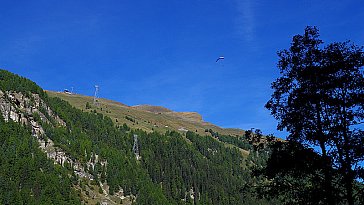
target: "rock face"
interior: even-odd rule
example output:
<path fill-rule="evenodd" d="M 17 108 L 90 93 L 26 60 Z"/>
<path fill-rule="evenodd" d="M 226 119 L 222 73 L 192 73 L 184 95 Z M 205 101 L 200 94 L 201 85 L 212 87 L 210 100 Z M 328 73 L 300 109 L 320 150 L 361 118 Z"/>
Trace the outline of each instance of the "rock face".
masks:
<path fill-rule="evenodd" d="M 7 92 L 0 91 L 0 111 L 6 122 L 7 121 L 12 120 L 12 121 L 21 123 L 25 125 L 30 126 L 32 130 L 32 134 L 37 140 L 42 151 L 46 153 L 48 158 L 52 159 L 54 162 L 63 166 L 66 162 L 72 166 L 76 175 L 87 178 L 93 181 L 93 176 L 86 172 L 80 162 L 74 160 L 61 149 L 54 146 L 54 142 L 50 139 L 45 136 L 45 131 L 37 120 L 41 120 L 43 122 L 48 123 L 51 121 L 56 122 L 58 126 L 66 126 L 66 123 L 56 115 L 54 113 L 43 101 L 37 94 L 32 94 L 29 98 L 21 93 L 18 93 L 6 91 Z M 40 119 L 35 119 L 35 116 L 39 116 Z M 94 167 L 94 164 L 88 166 Z"/>
<path fill-rule="evenodd" d="M 12 120 L 16 122 L 20 122 L 27 125 L 34 125 L 36 128 L 37 126 L 32 114 L 36 113 L 40 116 L 41 120 L 48 123 L 50 119 L 48 119 L 45 115 L 51 116 L 53 120 L 62 126 L 66 126 L 66 123 L 57 116 L 53 112 L 43 101 L 38 94 L 33 94 L 29 97 L 25 96 L 21 93 L 11 92 L 8 91 L 4 92 L 0 90 L 0 111 L 5 120 L 5 121 Z M 42 112 L 38 111 L 41 109 L 44 111 Z"/>
<path fill-rule="evenodd" d="M 42 123 L 56 123 L 56 126 L 66 126 L 65 122 L 51 110 L 49 106 L 40 98 L 38 94 L 31 94 L 30 96 L 19 93 L 0 90 L 0 113 L 6 122 L 11 121 L 18 122 L 24 125 L 31 127 L 33 136 L 37 139 L 40 149 L 47 154 L 48 158 L 53 160 L 54 163 L 63 166 L 67 164 L 73 168 L 75 174 L 80 178 L 84 178 L 88 180 L 94 180 L 92 175 L 85 170 L 94 170 L 96 163 L 99 163 L 103 166 L 107 167 L 107 161 L 102 159 L 97 155 L 93 153 L 89 161 L 84 164 L 70 156 L 65 151 L 58 147 L 56 147 L 52 139 L 48 138 L 41 124 Z M 108 204 L 115 204 L 108 196 L 108 191 L 104 190 L 105 195 L 104 200 L 108 201 Z M 121 188 L 116 197 L 123 199 L 125 198 Z M 107 184 L 104 185 L 108 188 Z"/>

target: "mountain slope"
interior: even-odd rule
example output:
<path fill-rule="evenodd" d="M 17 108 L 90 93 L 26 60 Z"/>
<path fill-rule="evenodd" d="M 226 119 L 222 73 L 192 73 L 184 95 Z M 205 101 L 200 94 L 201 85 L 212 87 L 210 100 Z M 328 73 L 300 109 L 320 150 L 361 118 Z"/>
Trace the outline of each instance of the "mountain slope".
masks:
<path fill-rule="evenodd" d="M 77 108 L 87 111 L 91 111 L 95 110 L 113 119 L 115 123 L 121 125 L 125 123 L 132 128 L 144 130 L 148 132 L 155 131 L 164 132 L 169 130 L 173 130 L 182 133 L 189 131 L 195 132 L 201 135 L 210 135 L 210 133 L 205 131 L 210 129 L 223 135 L 242 136 L 244 133 L 242 129 L 222 128 L 210 123 L 203 121 L 201 115 L 195 112 L 175 112 L 166 108 L 159 106 L 146 105 L 128 106 L 124 104 L 110 100 L 104 99 L 99 99 L 99 106 L 93 106 L 93 97 L 75 94 L 71 94 L 60 92 L 47 91 L 47 94 L 52 97 L 58 97 L 67 101 Z M 89 103 L 91 107 L 90 109 L 86 109 L 86 104 Z"/>
<path fill-rule="evenodd" d="M 47 188 L 41 186 L 39 191 L 47 199 L 54 195 L 58 196 L 56 204 L 60 201 L 79 202 L 90 204 L 102 203 L 107 204 L 190 204 L 275 204 L 264 197 L 258 197 L 255 186 L 263 180 L 252 175 L 253 167 L 262 167 L 268 154 L 267 150 L 255 150 L 248 141 L 241 137 L 218 135 L 211 130 L 215 137 L 207 136 L 202 136 L 195 132 L 187 131 L 177 132 L 173 130 L 161 133 L 151 129 L 147 132 L 140 129 L 133 129 L 126 125 L 119 126 L 116 121 L 118 114 L 114 104 L 118 108 L 125 107 L 123 112 L 130 115 L 124 115 L 120 120 L 124 119 L 137 128 L 139 120 L 145 123 L 144 116 L 150 116 L 154 119 L 165 119 L 173 121 L 179 113 L 170 115 L 170 111 L 158 108 L 168 114 L 161 114 L 129 107 L 121 104 L 105 100 L 99 108 L 93 107 L 84 112 L 58 97 L 50 97 L 41 88 L 31 81 L 0 69 L 0 114 L 4 119 L 0 124 L 5 130 L 9 129 L 14 125 L 28 130 L 27 141 L 22 139 L 19 132 L 12 132 L 10 143 L 15 147 L 32 146 L 35 151 L 30 152 L 25 149 L 15 149 L 15 160 L 25 156 L 39 164 L 47 157 L 48 161 L 52 160 L 55 165 L 52 169 L 56 169 L 65 174 L 51 175 L 49 181 L 55 184 L 65 184 L 60 194 L 49 192 Z M 40 182 L 30 177 L 26 186 L 15 184 L 10 191 L 6 190 L 0 193 L 0 204 L 9 204 L 9 196 L 14 196 L 18 193 L 22 193 L 23 198 L 18 198 L 19 203 L 10 200 L 11 204 L 24 204 L 26 199 L 34 197 L 32 186 L 36 186 Z M 6 172 L 6 176 L 1 175 L 0 184 L 9 179 L 18 179 L 27 176 L 25 171 L 17 172 Z M 192 120 L 180 115 L 178 123 L 187 123 L 180 126 L 187 126 L 197 120 L 195 113 Z M 0 149 L 0 155 L 5 159 L 9 154 L 7 149 Z M 79 107 L 86 106 L 87 102 L 83 101 L 78 99 Z M 115 114 L 115 119 L 100 113 Z M 31 153 L 44 153 L 43 158 Z M 250 150 L 243 156 L 241 149 Z M 23 192 L 24 187 L 31 187 Z M 152 129 L 160 127 L 152 125 Z M 20 165 L 25 166 L 24 160 Z M 53 204 L 45 202 L 40 204 Z M 11 160 L 9 164 L 15 163 Z M 45 169 L 41 168 L 40 173 Z"/>

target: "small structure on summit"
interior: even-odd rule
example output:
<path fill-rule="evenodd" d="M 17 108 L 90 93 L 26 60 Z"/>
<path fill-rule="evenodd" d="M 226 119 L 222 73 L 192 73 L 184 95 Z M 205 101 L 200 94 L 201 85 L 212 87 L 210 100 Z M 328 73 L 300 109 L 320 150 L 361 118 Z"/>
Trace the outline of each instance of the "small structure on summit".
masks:
<path fill-rule="evenodd" d="M 63 92 L 67 94 L 72 94 L 72 92 L 70 92 L 67 88 L 66 90 L 65 88 Z"/>

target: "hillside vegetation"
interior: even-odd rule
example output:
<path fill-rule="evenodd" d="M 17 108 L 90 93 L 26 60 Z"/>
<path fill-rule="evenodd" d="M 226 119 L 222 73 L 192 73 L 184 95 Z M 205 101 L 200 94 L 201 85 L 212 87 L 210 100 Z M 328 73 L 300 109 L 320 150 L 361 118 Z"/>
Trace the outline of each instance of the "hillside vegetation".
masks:
<path fill-rule="evenodd" d="M 178 131 L 152 129 L 148 131 L 128 127 L 147 124 L 142 116 L 151 116 L 164 122 L 168 122 L 178 118 L 173 114 L 161 114 L 129 107 L 109 101 L 109 105 L 102 101 L 100 108 L 90 108 L 86 110 L 86 101 L 79 100 L 79 106 L 74 107 L 66 101 L 56 97 L 51 97 L 33 82 L 4 70 L 0 70 L 1 106 L 1 113 L 4 118 L 1 122 L 2 130 L 14 129 L 14 132 L 7 132 L 10 138 L 2 141 L 1 157 L 3 169 L 11 167 L 15 169 L 2 173 L 0 181 L 6 188 L 0 193 L 0 204 L 58 204 L 85 203 L 94 204 L 98 203 L 117 204 L 265 204 L 275 204 L 273 200 L 259 195 L 256 188 L 265 179 L 251 174 L 255 167 L 263 167 L 269 152 L 263 147 L 259 149 L 243 136 L 230 136 L 217 133 L 218 128 L 212 125 L 213 131 L 204 126 L 203 121 L 198 125 L 203 132 L 207 129 L 210 136 L 203 136 L 193 131 Z M 182 124 L 185 128 L 193 125 L 192 120 L 187 120 L 182 116 L 178 116 L 181 120 L 171 127 Z M 118 119 L 113 104 L 126 108 L 122 111 L 126 114 L 134 111 L 133 115 L 121 115 Z M 139 151 L 135 153 L 134 136 L 138 139 L 137 147 Z M 55 185 L 50 192 L 47 184 Z M 55 175 L 44 170 L 55 170 Z M 102 113 L 115 114 L 113 118 Z M 27 176 L 27 181 L 19 180 Z M 29 160 L 35 162 L 25 164 Z M 244 155 L 241 150 L 247 150 Z M 25 129 L 21 132 L 16 130 Z M 54 163 L 49 163 L 52 159 Z M 14 167 L 14 163 L 19 165 Z"/>

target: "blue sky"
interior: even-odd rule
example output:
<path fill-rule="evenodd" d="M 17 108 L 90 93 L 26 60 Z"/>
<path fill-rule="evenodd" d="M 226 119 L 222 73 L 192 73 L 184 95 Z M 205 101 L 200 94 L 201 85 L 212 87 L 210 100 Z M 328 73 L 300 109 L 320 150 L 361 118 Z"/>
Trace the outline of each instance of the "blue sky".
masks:
<path fill-rule="evenodd" d="M 284 134 L 276 131 L 276 122 L 263 107 L 271 95 L 270 83 L 278 77 L 277 60 L 276 51 L 289 47 L 293 35 L 302 33 L 307 25 L 316 25 L 320 30 L 321 38 L 326 42 L 351 40 L 358 45 L 364 45 L 364 0 L 284 1 L 232 0 L 204 0 L 182 1 L 178 0 L 100 1 L 57 1 L 53 0 L 35 1 L 8 1 L 0 0 L 0 67 L 31 79 L 46 89 L 53 90 L 73 89 L 78 94 L 93 95 L 95 83 L 100 86 L 100 97 L 116 100 L 129 105 L 144 104 L 161 105 L 177 111 L 196 111 L 202 114 L 205 120 L 224 127 L 235 127 L 244 129 L 259 128 L 266 134 L 273 133 L 284 138 Z M 225 56 L 225 60 L 215 63 L 216 58 L 221 55 Z"/>

